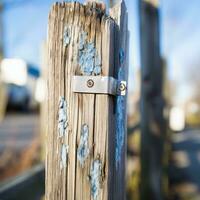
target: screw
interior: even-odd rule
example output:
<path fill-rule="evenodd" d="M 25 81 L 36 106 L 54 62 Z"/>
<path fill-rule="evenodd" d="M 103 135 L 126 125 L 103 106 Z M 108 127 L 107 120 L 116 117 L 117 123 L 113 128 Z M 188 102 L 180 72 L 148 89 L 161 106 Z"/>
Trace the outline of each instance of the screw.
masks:
<path fill-rule="evenodd" d="M 124 83 L 120 83 L 119 88 L 120 91 L 125 91 L 126 89 L 126 85 Z"/>
<path fill-rule="evenodd" d="M 90 78 L 87 82 L 87 86 L 90 88 L 94 86 L 94 81 L 91 79 Z"/>

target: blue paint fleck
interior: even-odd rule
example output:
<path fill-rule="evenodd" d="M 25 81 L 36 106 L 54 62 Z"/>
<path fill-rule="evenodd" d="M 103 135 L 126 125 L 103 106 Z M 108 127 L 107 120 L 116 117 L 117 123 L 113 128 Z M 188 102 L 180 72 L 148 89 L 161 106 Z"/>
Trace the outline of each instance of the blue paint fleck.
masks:
<path fill-rule="evenodd" d="M 84 124 L 81 129 L 81 134 L 79 146 L 77 152 L 77 157 L 82 168 L 84 165 L 85 161 L 87 158 L 89 154 L 89 146 L 88 141 L 89 133 L 89 129 L 88 125 Z"/>
<path fill-rule="evenodd" d="M 65 46 L 67 46 L 70 42 L 71 37 L 70 36 L 70 31 L 68 27 L 66 26 L 65 25 L 64 30 L 63 41 Z"/>
<path fill-rule="evenodd" d="M 91 165 L 90 172 L 90 182 L 91 190 L 91 194 L 94 200 L 96 200 L 98 196 L 100 188 L 101 182 L 102 166 L 101 160 L 97 159 L 96 160 L 95 159 Z"/>
<path fill-rule="evenodd" d="M 88 34 L 85 32 L 81 32 L 80 35 L 79 46 L 79 50 L 83 50 L 84 48 L 85 42 L 86 44 L 86 39 Z"/>
<path fill-rule="evenodd" d="M 121 48 L 119 52 L 119 58 L 120 64 L 123 64 L 125 58 L 125 54 L 123 49 Z"/>
<path fill-rule="evenodd" d="M 60 167 L 61 171 L 63 168 L 66 168 L 67 164 L 68 153 L 69 147 L 68 145 L 63 144 L 61 147 L 61 153 L 60 151 L 61 156 Z"/>
<path fill-rule="evenodd" d="M 96 53 L 95 63 L 94 74 L 96 75 L 100 75 L 101 73 L 101 62 Z"/>
<path fill-rule="evenodd" d="M 94 74 L 95 75 L 99 75 L 101 72 L 101 65 L 100 60 L 98 57 L 94 43 L 86 41 L 87 37 L 87 33 L 85 32 L 81 32 L 79 42 L 79 48 L 78 59 L 78 63 L 80 67 L 81 72 L 85 75 L 90 75 Z"/>
<path fill-rule="evenodd" d="M 65 133 L 68 126 L 67 110 L 67 103 L 65 99 L 63 98 L 65 97 L 60 97 L 59 102 L 58 120 L 58 129 L 59 137 L 63 137 Z"/>
<path fill-rule="evenodd" d="M 84 49 L 83 50 L 79 52 L 79 63 L 82 73 L 86 75 L 91 75 L 94 69 L 94 62 L 95 52 L 95 48 L 93 43 L 88 43 L 84 45 Z"/>

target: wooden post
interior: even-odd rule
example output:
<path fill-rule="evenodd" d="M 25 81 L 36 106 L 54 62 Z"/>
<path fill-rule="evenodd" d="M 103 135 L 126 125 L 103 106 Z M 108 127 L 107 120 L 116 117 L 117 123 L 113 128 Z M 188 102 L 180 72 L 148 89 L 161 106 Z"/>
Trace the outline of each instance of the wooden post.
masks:
<path fill-rule="evenodd" d="M 73 75 L 85 77 L 86 81 L 84 85 L 77 85 L 80 89 L 85 86 L 92 87 L 96 87 L 95 83 L 91 77 L 101 77 L 110 76 L 120 81 L 127 80 L 127 68 L 126 64 L 127 42 L 127 15 L 124 2 L 122 0 L 112 11 L 112 15 L 113 19 L 105 14 L 105 5 L 98 3 L 90 2 L 85 5 L 76 2 L 70 3 L 57 3 L 53 6 L 49 16 L 48 43 L 48 110 L 47 114 L 48 126 L 46 162 L 46 200 L 54 199 L 71 200 L 104 200 L 108 199 L 115 200 L 121 200 L 125 199 L 125 166 L 126 144 L 126 96 L 113 96 L 106 94 L 84 93 L 75 93 L 73 89 L 74 88 Z M 124 85 L 121 85 L 121 91 Z M 87 76 L 91 78 L 87 80 Z"/>
<path fill-rule="evenodd" d="M 155 0 L 139 0 L 140 12 L 140 20 L 141 42 L 141 71 L 142 75 L 141 80 L 141 131 L 142 135 L 141 140 L 141 191 L 140 195 L 142 200 L 151 199 L 155 200 L 159 200 L 163 199 L 162 188 L 162 183 L 161 179 L 162 173 L 163 149 L 163 144 L 165 133 L 165 122 L 163 114 L 164 102 L 162 94 L 162 67 L 160 55 L 159 20 L 159 13 L 158 8 Z"/>

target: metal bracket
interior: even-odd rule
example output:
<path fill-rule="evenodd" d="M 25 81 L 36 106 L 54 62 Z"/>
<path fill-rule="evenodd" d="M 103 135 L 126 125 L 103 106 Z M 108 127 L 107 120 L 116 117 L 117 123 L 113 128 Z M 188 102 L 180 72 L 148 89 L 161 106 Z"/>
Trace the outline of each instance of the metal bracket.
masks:
<path fill-rule="evenodd" d="M 73 79 L 73 92 L 78 93 L 86 93 L 103 94 L 118 95 L 122 96 L 126 95 L 127 85 L 126 86 L 126 81 L 119 81 L 109 76 L 74 76 Z"/>

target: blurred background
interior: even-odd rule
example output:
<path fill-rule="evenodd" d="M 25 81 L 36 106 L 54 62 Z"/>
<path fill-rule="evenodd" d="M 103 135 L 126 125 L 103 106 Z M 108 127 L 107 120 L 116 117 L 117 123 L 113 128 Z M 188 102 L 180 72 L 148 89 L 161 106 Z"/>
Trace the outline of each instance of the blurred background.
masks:
<path fill-rule="evenodd" d="M 176 200 L 176 199 L 193 200 L 200 199 L 200 100 L 200 81 L 199 77 L 200 69 L 200 19 L 199 15 L 200 1 L 164 0 L 159 2 L 155 0 L 144 0 L 150 7 L 144 7 L 139 0 L 125 0 L 128 11 L 129 19 L 130 42 L 129 59 L 129 85 L 128 108 L 128 138 L 127 161 L 127 199 L 140 200 L 141 170 L 140 160 L 145 158 L 140 156 L 143 147 L 141 143 L 141 132 L 144 121 L 142 117 L 145 113 L 140 112 L 141 99 L 145 99 L 141 90 L 143 82 L 142 70 L 145 66 L 143 51 L 140 50 L 145 47 L 143 40 L 146 36 L 140 32 L 151 33 L 151 26 L 145 29 L 141 24 L 141 19 L 145 20 L 152 19 L 159 34 L 152 34 L 153 41 L 157 47 L 161 61 L 162 77 L 162 88 L 163 115 L 165 123 L 164 148 L 163 160 L 162 187 L 165 199 Z M 21 177 L 26 177 L 32 174 L 36 177 L 38 172 L 43 174 L 44 150 L 42 146 L 44 139 L 44 126 L 41 126 L 44 97 L 45 99 L 46 36 L 49 10 L 54 0 L 0 0 L 0 189 Z M 117 1 L 105 1 L 108 7 Z M 145 12 L 149 12 L 148 18 L 145 18 Z M 40 192 L 42 194 L 43 186 Z"/>

